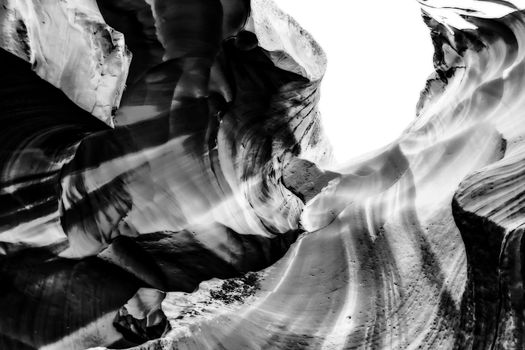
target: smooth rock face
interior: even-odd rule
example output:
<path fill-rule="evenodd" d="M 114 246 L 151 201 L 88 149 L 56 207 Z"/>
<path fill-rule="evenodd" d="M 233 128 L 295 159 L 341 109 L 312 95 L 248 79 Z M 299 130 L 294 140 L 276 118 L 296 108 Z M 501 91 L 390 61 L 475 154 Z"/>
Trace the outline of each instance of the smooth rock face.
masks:
<path fill-rule="evenodd" d="M 38 0 L 19 1 L 15 0 L 1 0 L 0 5 L 0 47 L 31 63 L 32 69 L 42 78 L 61 90 L 79 106 L 109 125 L 113 125 L 112 113 L 119 105 L 132 56 L 125 46 L 123 35 L 107 25 L 98 10 L 95 0 L 42 1 Z"/>
<path fill-rule="evenodd" d="M 324 138 L 317 106 L 326 57 L 312 38 L 270 0 L 118 0 L 68 1 L 3 1 L 0 16 L 1 75 L 0 96 L 0 282 L 0 349 L 84 349 L 92 347 L 151 349 L 519 349 L 525 347 L 523 206 L 524 138 L 525 15 L 518 2 L 426 1 L 421 5 L 435 48 L 435 69 L 422 92 L 413 124 L 393 143 L 332 173 L 321 168 L 331 159 L 328 141 Z"/>

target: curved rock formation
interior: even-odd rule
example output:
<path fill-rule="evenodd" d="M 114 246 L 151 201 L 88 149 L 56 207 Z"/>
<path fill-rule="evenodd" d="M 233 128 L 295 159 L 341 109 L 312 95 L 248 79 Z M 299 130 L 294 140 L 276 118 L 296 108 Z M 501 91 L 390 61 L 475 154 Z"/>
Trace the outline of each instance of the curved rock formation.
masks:
<path fill-rule="evenodd" d="M 21 2 L 14 0 L 2 0 L 0 4 L 2 8 L 0 22 L 0 46 L 31 64 L 32 68 L 39 76 L 60 89 L 79 106 L 110 125 L 113 125 L 112 114 L 119 105 L 132 56 L 125 47 L 123 35 L 106 24 L 100 13 L 94 0 L 40 1 Z"/>
<path fill-rule="evenodd" d="M 0 349 L 83 349 L 91 347 L 150 349 L 383 349 L 518 349 L 524 347 L 522 186 L 525 125 L 521 120 L 525 33 L 525 15 L 517 2 L 428 0 L 420 2 L 435 48 L 435 72 L 430 76 L 418 102 L 416 119 L 395 142 L 334 172 L 321 168 L 330 161 L 330 149 L 323 135 L 317 104 L 326 61 L 324 53 L 309 35 L 269 0 L 118 0 L 3 2 L 1 13 L 2 78 L 0 116 L 5 126 L 0 137 L 0 278 Z"/>

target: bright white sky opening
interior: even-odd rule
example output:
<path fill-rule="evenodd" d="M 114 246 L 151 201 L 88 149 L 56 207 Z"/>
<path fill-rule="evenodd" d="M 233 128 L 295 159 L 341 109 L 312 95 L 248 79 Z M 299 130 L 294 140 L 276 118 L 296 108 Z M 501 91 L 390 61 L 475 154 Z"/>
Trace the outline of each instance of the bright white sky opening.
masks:
<path fill-rule="evenodd" d="M 415 109 L 420 92 L 433 69 L 432 63 L 433 49 L 429 32 L 421 17 L 420 7 L 415 0 L 387 0 L 365 1 L 337 0 L 276 0 L 277 4 L 286 12 L 290 14 L 320 43 L 328 57 L 327 72 L 322 82 L 320 108 L 326 133 L 334 149 L 334 154 L 336 162 L 345 162 L 350 159 L 381 147 L 395 140 L 415 117 Z"/>

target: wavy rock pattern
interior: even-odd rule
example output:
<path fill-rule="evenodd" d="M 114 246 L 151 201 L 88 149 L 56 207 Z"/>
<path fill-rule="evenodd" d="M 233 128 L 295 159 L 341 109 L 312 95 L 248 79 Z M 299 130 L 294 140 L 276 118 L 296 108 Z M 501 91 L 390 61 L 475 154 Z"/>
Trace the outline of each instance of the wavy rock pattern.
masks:
<path fill-rule="evenodd" d="M 525 15 L 517 1 L 428 0 L 420 2 L 435 48 L 435 72 L 430 76 L 418 102 L 416 119 L 395 142 L 334 172 L 322 169 L 330 160 L 329 144 L 323 136 L 317 105 L 326 60 L 323 52 L 309 35 L 269 0 L 103 0 L 85 2 L 71 1 L 4 1 L 0 17 L 2 60 L 0 161 L 0 349 L 82 349 L 93 347 L 152 349 L 517 349 L 525 347 L 523 288 L 523 177 L 525 125 L 521 119 L 525 65 Z"/>
<path fill-rule="evenodd" d="M 0 46 L 31 64 L 34 71 L 42 78 L 61 90 L 79 106 L 108 124 L 113 125 L 112 114 L 119 105 L 131 60 L 131 55 L 124 45 L 124 36 L 107 25 L 101 15 L 94 0 L 41 1 L 33 0 L 28 1 L 2 0 L 0 4 L 1 8 Z"/>

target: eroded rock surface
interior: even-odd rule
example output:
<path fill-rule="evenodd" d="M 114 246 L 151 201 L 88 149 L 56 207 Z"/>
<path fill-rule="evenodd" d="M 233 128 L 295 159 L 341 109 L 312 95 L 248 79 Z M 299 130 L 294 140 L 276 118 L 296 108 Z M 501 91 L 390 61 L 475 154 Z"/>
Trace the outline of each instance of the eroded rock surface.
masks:
<path fill-rule="evenodd" d="M 423 16 L 435 47 L 435 71 L 426 82 L 417 106 L 417 117 L 396 141 L 333 172 L 322 169 L 331 158 L 317 106 L 326 57 L 312 38 L 270 0 L 103 0 L 85 1 L 4 1 L 0 14 L 1 53 L 0 118 L 4 127 L 0 133 L 0 349 L 82 349 L 93 347 L 148 349 L 356 349 L 519 349 L 525 347 L 523 288 L 523 177 L 525 124 L 522 119 L 525 63 L 525 15 L 518 2 L 456 0 L 454 7 L 442 0 L 422 1 Z"/>
<path fill-rule="evenodd" d="M 33 70 L 42 78 L 61 90 L 80 107 L 89 112 L 109 125 L 113 125 L 113 112 L 119 105 L 128 73 L 131 57 L 130 52 L 126 49 L 123 35 L 106 24 L 98 9 L 95 0 L 40 1 L 36 0 L 23 1 L 12 0 L 1 0 L 0 5 L 0 47 L 30 63 Z"/>

